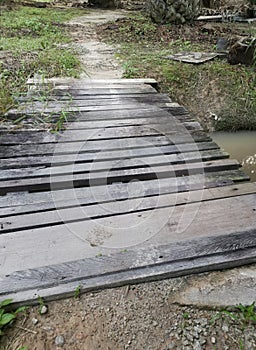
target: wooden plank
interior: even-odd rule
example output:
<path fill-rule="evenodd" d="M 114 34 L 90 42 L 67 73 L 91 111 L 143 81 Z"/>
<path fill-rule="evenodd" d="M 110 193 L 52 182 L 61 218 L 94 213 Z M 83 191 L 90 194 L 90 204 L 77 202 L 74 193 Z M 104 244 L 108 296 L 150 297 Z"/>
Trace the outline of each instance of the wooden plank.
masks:
<path fill-rule="evenodd" d="M 171 102 L 171 100 L 167 94 L 162 94 L 162 98 L 160 100 L 157 98 L 158 94 L 154 89 L 150 91 L 142 91 L 130 89 L 130 91 L 118 93 L 118 89 L 112 89 L 112 93 L 106 90 L 99 94 L 99 89 L 94 89 L 83 94 L 82 90 L 78 90 L 77 89 L 78 93 L 74 94 L 68 91 L 55 90 L 50 93 L 45 97 L 36 92 L 32 94 L 20 97 L 17 99 L 22 107 L 23 104 L 30 105 L 35 108 L 35 104 L 42 104 L 45 108 L 48 104 L 50 105 L 54 104 L 59 105 L 60 103 L 66 105 L 72 104 L 70 105 L 82 104 L 82 100 L 87 106 L 87 100 L 91 103 L 96 100 L 98 101 L 119 100 L 121 99 L 139 101 L 147 102 L 149 97 L 155 101 L 162 101 Z M 93 95 L 93 91 L 95 92 Z"/>
<path fill-rule="evenodd" d="M 249 182 L 247 183 L 240 183 L 233 185 L 221 187 L 214 187 L 212 188 L 187 192 L 160 194 L 147 197 L 127 198 L 125 201 L 121 200 L 119 201 L 114 199 L 105 200 L 101 197 L 101 203 L 104 203 L 104 206 L 98 205 L 92 195 L 75 199 L 62 200 L 48 201 L 40 203 L 34 202 L 34 204 L 26 204 L 18 205 L 15 203 L 11 206 L 2 207 L 0 212 L 1 224 L 1 230 L 9 229 L 11 221 L 11 217 L 15 217 L 15 224 L 19 223 L 20 227 L 24 227 L 16 217 L 23 218 L 25 214 L 35 214 L 44 213 L 43 219 L 50 221 L 48 214 L 55 211 L 64 209 L 68 211 L 73 210 L 76 212 L 80 209 L 80 213 L 75 213 L 72 217 L 75 220 L 69 220 L 70 214 L 63 213 L 58 219 L 59 223 L 60 217 L 64 217 L 66 221 L 76 221 L 78 218 L 108 216 L 110 215 L 137 212 L 150 209 L 157 208 L 169 207 L 191 203 L 195 203 L 231 197 L 237 197 L 243 195 L 256 193 L 256 183 Z M 81 211 L 83 206 L 87 206 L 85 210 Z M 29 194 L 32 197 L 36 194 Z M 42 221 L 38 220 L 37 224 Z"/>
<path fill-rule="evenodd" d="M 158 84 L 156 80 L 151 78 L 130 78 L 112 79 L 92 79 L 88 78 L 86 79 L 80 79 L 76 81 L 75 82 L 72 86 L 88 86 L 88 84 L 104 84 L 105 86 L 109 84 L 120 84 L 135 85 L 140 84 L 138 85 L 144 84 L 148 84 L 154 86 Z"/>
<path fill-rule="evenodd" d="M 115 183 L 107 179 L 98 183 L 92 180 L 92 187 L 90 187 L 90 182 L 82 176 L 77 176 L 53 177 L 46 179 L 40 179 L 34 178 L 26 180 L 12 180 L 4 182 L 0 182 L 0 194 L 5 197 L 0 198 L 0 202 L 4 207 L 8 205 L 8 199 L 4 196 L 9 192 L 18 192 L 27 191 L 31 192 L 46 191 L 53 191 L 56 201 L 60 199 L 63 193 L 61 190 L 78 188 L 82 195 L 81 188 L 88 188 L 90 194 L 93 188 L 98 188 L 93 190 L 93 194 L 98 196 L 99 189 L 103 192 L 96 198 L 109 198 L 110 194 L 114 199 L 124 199 L 132 197 L 140 196 L 142 191 L 144 195 L 154 195 L 160 193 L 167 193 L 188 191 L 219 186 L 231 185 L 235 182 L 248 181 L 249 177 L 239 170 L 227 170 L 217 172 L 193 174 L 189 176 L 176 177 L 170 178 L 153 178 L 143 182 L 143 188 L 140 188 L 139 182 L 135 175 L 133 180 L 128 185 L 125 183 L 116 183 L 117 186 L 107 187 L 105 185 L 110 184 L 114 185 Z M 20 196 L 14 197 L 10 199 L 19 205 L 19 201 L 26 201 L 26 196 L 20 200 Z M 40 192 L 39 201 L 43 201 L 44 196 Z M 69 194 L 72 198 L 75 192 Z M 110 193 L 105 193 L 106 190 L 110 190 Z M 32 199 L 29 196 L 28 200 Z"/>
<path fill-rule="evenodd" d="M 139 163 L 139 165 L 134 165 L 132 161 L 129 165 L 124 161 L 123 165 L 120 161 L 101 164 L 98 162 L 92 165 L 65 166 L 40 170 L 34 169 L 23 169 L 19 171 L 3 171 L 3 176 L 0 182 L 0 194 L 5 194 L 10 191 L 17 191 L 43 190 L 64 188 L 88 186 L 96 186 L 118 182 L 128 182 L 134 180 L 148 180 L 166 178 L 175 178 L 178 176 L 188 176 L 198 174 L 203 174 L 207 172 L 212 172 L 239 169 L 239 162 L 228 159 L 224 161 L 220 160 L 208 162 L 190 163 L 174 165 L 170 165 L 166 164 L 161 166 L 155 164 L 149 161 L 148 166 L 143 166 L 145 161 Z"/>
<path fill-rule="evenodd" d="M 130 148 L 108 151 L 105 147 L 104 151 L 100 148 L 91 150 L 90 146 L 82 148 L 75 150 L 78 152 L 70 153 L 67 152 L 71 152 L 69 145 L 61 148 L 64 155 L 53 154 L 52 151 L 48 156 L 48 147 L 45 151 L 46 155 L 20 157 L 19 154 L 16 158 L 17 153 L 13 150 L 16 146 L 7 147 L 8 154 L 12 154 L 14 157 L 12 158 L 1 159 L 0 169 L 11 169 L 15 168 L 17 169 L 27 167 L 34 167 L 42 165 L 49 166 L 71 164 L 89 162 L 97 159 L 100 152 L 101 158 L 105 160 L 114 160 L 127 158 L 127 155 L 133 158 L 137 158 L 158 155 L 167 155 L 191 152 L 209 151 L 211 150 L 216 152 L 209 153 L 206 159 L 206 153 L 202 154 L 203 159 L 206 160 L 221 158 L 228 158 L 228 153 L 219 150 L 218 145 L 214 142 L 202 142 L 198 143 L 193 143 L 177 145 L 151 146 L 147 146 L 135 148 L 130 147 L 137 145 L 134 143 L 129 143 Z M 29 154 L 29 148 L 26 147 L 27 153 L 25 154 Z M 43 152 L 45 148 L 41 147 Z M 0 151 L 1 153 L 1 146 Z"/>
<path fill-rule="evenodd" d="M 123 200 L 129 198 L 138 198 L 146 196 L 151 196 L 160 194 L 193 191 L 199 189 L 222 186 L 231 185 L 233 184 L 229 170 L 222 172 L 207 174 L 192 175 L 188 177 L 177 178 L 177 180 L 169 179 L 150 180 L 143 182 L 143 188 L 136 182 L 130 182 L 129 184 L 115 183 L 105 186 L 97 186 L 93 188 L 93 194 L 90 187 L 68 189 L 64 189 L 53 192 L 48 192 L 46 191 L 38 193 L 31 193 L 23 192 L 9 193 L 4 196 L 0 196 L 0 208 L 3 208 L 13 206 L 26 205 L 51 202 L 68 201 L 69 204 L 72 200 L 80 201 L 82 199 L 86 199 L 86 203 L 98 203 L 116 200 Z M 242 172 L 234 171 L 232 176 L 244 175 Z"/>
<path fill-rule="evenodd" d="M 72 113 L 67 113 L 67 118 L 69 122 L 76 121 L 94 121 L 103 120 L 126 119 L 149 118 L 154 118 L 167 117 L 167 116 L 171 119 L 170 115 L 173 115 L 178 119 L 182 121 L 193 120 L 189 114 L 185 112 L 183 107 L 178 107 L 174 106 L 163 109 L 161 109 L 153 105 L 148 106 L 138 109 L 134 108 L 128 109 L 117 109 L 109 110 L 76 112 Z M 57 120 L 59 117 L 58 113 L 50 115 L 53 120 Z M 169 112 L 170 109 L 171 114 Z"/>
<path fill-rule="evenodd" d="M 200 206 L 196 203 L 170 208 L 155 209 L 151 211 L 121 215 L 115 217 L 72 223 L 55 227 L 48 227 L 16 232 L 5 235 L 0 235 L 0 244 L 1 256 L 5 262 L 1 270 L 1 276 L 20 270 L 20 263 L 22 259 L 22 269 L 27 269 L 67 262 L 97 255 L 99 251 L 106 254 L 117 249 L 127 248 L 135 245 L 135 251 L 141 242 L 148 251 L 156 251 L 153 247 L 157 246 L 183 243 L 184 247 L 191 249 L 191 240 L 200 239 L 202 243 L 210 237 L 211 239 L 231 235 L 238 232 L 245 233 L 251 231 L 255 240 L 255 218 L 256 214 L 254 210 L 256 203 L 256 195 L 252 194 L 235 198 L 228 198 L 207 202 Z M 237 241 L 233 238 L 226 247 L 227 251 L 244 247 L 249 243 L 241 239 Z M 211 251 L 212 247 L 208 245 L 204 254 L 208 251 L 217 254 L 218 250 Z M 98 241 L 96 233 L 102 227 L 102 235 Z M 189 220 L 183 222 L 184 212 Z M 116 268 L 120 268 L 120 264 L 113 263 Z M 37 242 L 37 249 L 34 249 L 35 242 Z M 148 265 L 148 259 L 143 262 Z M 179 257 L 180 250 L 176 250 Z M 141 262 L 139 258 L 135 263 Z M 58 248 L 58 254 L 55 253 Z"/>
<path fill-rule="evenodd" d="M 63 111 L 66 113 L 83 112 L 98 111 L 102 111 L 127 110 L 137 110 L 142 108 L 145 109 L 152 105 L 149 103 L 134 103 L 128 102 L 124 103 L 120 103 L 104 105 L 96 105 L 85 107 L 79 108 L 79 112 L 77 108 L 65 108 Z M 50 115 L 51 117 L 54 113 L 58 113 L 62 112 L 57 107 L 56 110 L 51 109 L 47 110 L 48 109 L 38 110 L 32 109 L 34 110 L 16 109 L 12 109 L 7 112 L 5 116 L 11 119 L 17 119 L 18 116 L 22 116 L 26 115 L 27 117 L 32 116 L 45 116 Z M 172 103 L 155 103 L 151 106 L 156 106 L 161 109 L 171 110 L 173 108 L 168 105 L 172 105 Z"/>
<path fill-rule="evenodd" d="M 157 124 L 149 126 L 129 126 L 117 128 L 98 129 L 88 130 L 67 130 L 61 133 L 41 132 L 29 132 L 15 133 L 15 132 L 6 134 L 2 133 L 0 136 L 0 144 L 3 145 L 32 144 L 67 143 L 82 141 L 85 143 L 90 140 L 111 139 L 120 139 L 129 137 L 131 138 L 149 136 L 159 136 L 163 138 L 168 139 L 170 143 L 187 143 L 200 140 L 205 142 L 211 139 L 203 132 L 199 130 L 193 130 L 189 133 L 183 125 L 177 123 L 176 128 L 172 129 L 173 122 L 165 125 Z"/>
<path fill-rule="evenodd" d="M 4 145 L 0 146 L 0 155 L 2 159 L 13 157 L 17 155 L 21 156 L 40 155 L 49 155 L 72 154 L 76 153 L 77 155 L 86 151 L 91 152 L 95 151 L 108 150 L 108 151 L 122 149 L 129 149 L 146 147 L 151 146 L 157 147 L 166 145 L 174 145 L 174 141 L 178 147 L 183 144 L 190 144 L 195 141 L 197 143 L 203 143 L 212 141 L 210 137 L 204 133 L 198 132 L 192 132 L 193 138 L 187 134 L 176 137 L 169 138 L 165 136 L 143 136 L 135 138 L 129 137 L 124 137 L 120 139 L 101 140 L 97 139 L 97 140 L 88 139 L 86 142 L 77 140 L 77 141 L 65 143 L 58 143 L 56 148 L 56 143 L 43 144 L 30 144 Z"/>
<path fill-rule="evenodd" d="M 177 262 L 173 261 L 158 265 L 152 265 L 146 268 L 145 267 L 110 273 L 87 278 L 86 276 L 56 284 L 47 283 L 45 279 L 41 279 L 41 286 L 34 288 L 28 283 L 25 289 L 14 289 L 18 284 L 18 280 L 25 278 L 32 273 L 43 276 L 50 275 L 53 269 L 61 275 L 61 271 L 69 271 L 68 265 L 72 264 L 73 270 L 73 276 L 77 275 L 77 271 L 81 271 L 78 265 L 90 266 L 89 259 L 86 259 L 66 264 L 62 264 L 59 269 L 55 266 L 49 266 L 40 271 L 36 270 L 32 271 L 23 271 L 9 277 L 13 278 L 13 283 L 7 282 L 10 288 L 9 292 L 5 293 L 0 296 L 0 301 L 10 298 L 14 301 L 13 305 L 17 307 L 21 305 L 38 304 L 38 294 L 46 301 L 50 301 L 68 297 L 72 297 L 79 283 L 82 293 L 87 292 L 98 291 L 105 288 L 111 288 L 123 286 L 131 284 L 142 283 L 187 275 L 194 273 L 200 273 L 237 267 L 249 264 L 255 263 L 255 248 L 252 241 L 251 245 L 244 249 L 237 250 L 230 252 L 220 252 L 216 255 L 208 252 L 208 256 L 201 256 L 190 259 L 184 259 Z M 158 251 L 158 256 L 163 256 L 164 252 L 159 246 Z M 134 253 L 133 260 L 139 259 Z M 249 233 L 244 233 L 243 237 L 248 237 Z M 216 238 L 215 240 L 216 247 L 218 243 Z M 233 235 L 229 239 L 230 243 L 233 237 Z M 213 246 L 209 240 L 207 243 Z M 202 246 L 198 245 L 202 252 Z M 145 260 L 149 256 L 145 254 Z M 94 260 L 94 266 L 98 264 Z M 180 249 L 177 245 L 175 248 Z"/>
<path fill-rule="evenodd" d="M 110 120 L 81 121 L 71 121 L 65 124 L 66 130 L 78 130 L 106 128 L 120 127 L 129 126 L 142 126 L 140 125 L 150 126 L 154 127 L 154 125 L 167 124 L 173 121 L 177 123 L 177 119 L 173 116 L 167 114 L 163 117 L 151 118 L 137 118 L 129 119 L 125 118 Z M 202 130 L 202 129 L 199 123 L 192 120 L 185 120 L 183 124 L 187 130 Z M 21 135 L 28 133 L 34 132 L 34 130 L 21 129 L 20 131 L 14 131 Z M 1 130 L 0 135 L 6 135 L 11 132 L 8 130 Z M 45 128 L 39 129 L 35 128 L 35 132 L 41 132 L 45 130 Z"/>
<path fill-rule="evenodd" d="M 72 130 L 93 129 L 102 127 L 103 128 L 129 126 L 137 126 L 141 125 L 150 126 L 154 127 L 155 124 L 168 124 L 172 120 L 178 121 L 173 118 L 175 117 L 167 116 L 169 117 L 158 117 L 157 119 L 153 118 L 139 119 L 123 119 L 111 120 L 107 121 L 103 120 L 98 121 L 70 122 L 66 126 L 68 130 Z M 186 120 L 182 123 L 187 130 L 203 130 L 200 124 L 194 120 L 190 119 L 191 120 Z"/>
<path fill-rule="evenodd" d="M 74 161 L 67 165 L 55 166 L 52 165 L 48 167 L 41 166 L 40 168 L 34 167 L 15 169 L 2 170 L 0 174 L 0 181 L 15 179 L 20 179 L 45 176 L 56 176 L 68 174 L 90 173 L 90 177 L 95 175 L 97 177 L 98 171 L 107 171 L 108 175 L 106 176 L 113 175 L 117 171 L 125 173 L 126 170 L 133 169 L 138 169 L 142 175 L 142 173 L 148 174 L 153 171 L 153 172 L 158 174 L 157 167 L 162 166 L 167 166 L 168 168 L 167 172 L 169 173 L 171 168 L 176 176 L 184 175 L 194 166 L 188 163 L 200 162 L 202 164 L 202 168 L 206 167 L 205 171 L 209 166 L 212 167 L 218 166 L 222 167 L 239 168 L 239 162 L 231 160 L 217 160 L 220 158 L 226 158 L 226 155 L 221 152 L 223 151 L 204 151 L 200 152 L 195 152 L 183 153 L 172 155 L 163 155 L 151 156 L 140 158 L 134 158 L 132 153 L 127 152 L 123 159 L 119 158 L 114 160 L 105 161 L 104 154 L 101 153 L 93 158 L 90 162 L 76 164 Z M 104 172 L 104 177 L 107 175 Z M 208 163 L 203 163 L 205 161 Z M 92 173 L 97 172 L 97 174 Z"/>
<path fill-rule="evenodd" d="M 64 110 L 68 110 L 73 107 L 73 109 L 78 110 L 77 108 L 83 107 L 94 106 L 104 106 L 116 104 L 134 103 L 134 104 L 139 106 L 140 103 L 147 103 L 150 105 L 154 104 L 158 105 L 159 104 L 170 103 L 171 101 L 168 95 L 153 93 L 149 93 L 145 94 L 138 94 L 137 96 L 131 95 L 103 95 L 92 97 L 94 96 L 88 96 L 88 98 L 77 99 L 73 99 L 71 95 L 68 100 L 61 100 L 57 99 L 54 101 L 31 101 L 25 102 L 20 104 L 18 110 L 29 111 L 33 112 L 36 110 L 40 111 L 49 110 L 56 110 L 60 111 Z"/>
<path fill-rule="evenodd" d="M 57 96 L 61 98 L 63 97 L 72 98 L 77 98 L 78 96 L 82 96 L 86 97 L 90 96 L 90 98 L 109 98 L 106 96 L 110 95 L 121 96 L 121 97 L 129 95 L 132 97 L 136 94 L 139 98 L 139 95 L 150 94 L 159 94 L 152 86 L 148 85 L 138 85 L 130 86 L 124 85 L 120 86 L 116 85 L 117 86 L 105 87 L 101 87 L 97 86 L 96 89 L 94 86 L 90 87 L 77 88 L 61 89 L 56 88 L 50 89 L 47 95 L 47 100 L 49 96 L 49 98 L 53 98 Z M 30 98 L 36 98 L 37 94 L 40 98 L 40 90 L 34 92 L 36 93 L 32 95 L 28 95 L 25 97 L 28 101 Z M 41 91 L 41 96 L 47 92 Z"/>
<path fill-rule="evenodd" d="M 22 133 L 16 132 L 5 133 L 1 133 L 0 138 L 0 145 L 8 144 L 13 145 L 21 143 L 21 144 L 48 143 L 67 142 L 78 141 L 80 140 L 85 141 L 89 139 L 99 139 L 128 137 L 141 136 L 161 135 L 161 130 L 156 130 L 157 126 L 160 129 L 161 125 L 157 124 L 155 128 L 151 127 L 137 126 L 130 126 L 118 128 L 109 128 L 107 129 L 101 128 L 90 130 L 84 129 L 80 131 L 68 130 L 58 134 L 44 131 L 40 132 L 23 131 Z"/>
<path fill-rule="evenodd" d="M 51 83 L 55 86 L 59 85 L 84 87 L 96 85 L 104 86 L 108 86 L 112 84 L 117 84 L 117 85 L 121 84 L 128 85 L 143 85 L 141 84 L 157 85 L 157 81 L 154 79 L 148 78 L 126 79 L 92 79 L 88 78 L 84 79 L 64 78 L 57 78 L 41 79 L 31 78 L 27 80 L 26 84 L 31 85 L 39 85 L 37 84 L 46 85 Z"/>
<path fill-rule="evenodd" d="M 74 114 L 74 120 L 82 122 L 83 121 L 93 121 L 104 120 L 127 119 L 152 118 L 167 117 L 171 117 L 166 110 L 163 110 L 153 105 L 142 108 L 136 109 L 124 109 L 116 110 L 94 111 L 81 112 Z M 72 113 L 70 116 L 72 117 Z"/>
<path fill-rule="evenodd" d="M 142 211 L 188 204 L 220 199 L 228 197 L 238 197 L 247 194 L 256 194 L 256 183 L 247 183 L 234 186 L 228 186 L 224 187 L 200 190 L 187 193 L 164 194 L 162 195 L 132 199 L 129 198 L 125 201 L 119 201 L 105 202 L 104 205 L 94 204 L 89 205 L 84 201 L 79 201 L 79 206 L 76 201 L 66 202 L 56 202 L 55 205 L 50 207 L 49 202 L 44 205 L 38 205 L 16 206 L 9 208 L 2 208 L 0 215 L 0 234 L 22 230 L 63 224 L 63 222 L 67 223 L 90 220 L 98 218 L 107 217 L 131 213 L 138 213 Z M 86 207 L 80 207 L 86 204 Z"/>

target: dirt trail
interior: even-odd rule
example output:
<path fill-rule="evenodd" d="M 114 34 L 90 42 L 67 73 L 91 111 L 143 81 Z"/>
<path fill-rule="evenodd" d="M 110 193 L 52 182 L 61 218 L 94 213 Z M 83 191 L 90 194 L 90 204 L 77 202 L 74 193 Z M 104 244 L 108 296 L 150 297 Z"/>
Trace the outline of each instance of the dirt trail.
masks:
<path fill-rule="evenodd" d="M 118 61 L 115 55 L 117 48 L 109 45 L 98 40 L 95 29 L 95 25 L 104 23 L 125 17 L 129 12 L 122 10 L 102 10 L 98 9 L 96 10 L 91 10 L 89 14 L 75 19 L 68 23 L 72 26 L 71 33 L 74 38 L 74 42 L 73 47 L 77 50 L 84 69 L 83 77 L 94 79 L 108 79 L 121 78 L 123 74 L 123 69 L 120 61 Z"/>

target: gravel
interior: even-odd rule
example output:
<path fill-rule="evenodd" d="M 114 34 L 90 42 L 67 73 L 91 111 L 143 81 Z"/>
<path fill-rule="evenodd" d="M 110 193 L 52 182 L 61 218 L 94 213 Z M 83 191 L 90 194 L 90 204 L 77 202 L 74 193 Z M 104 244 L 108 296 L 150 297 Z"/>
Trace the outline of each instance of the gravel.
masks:
<path fill-rule="evenodd" d="M 70 350 L 94 350 L 103 349 L 120 350 L 124 349 L 139 350 L 167 350 L 171 349 L 182 350 L 256 350 L 256 328 L 254 323 L 249 322 L 236 310 L 221 310 L 178 305 L 170 302 L 173 292 L 173 280 L 163 281 L 130 286 L 128 292 L 126 287 L 105 290 L 95 293 L 84 294 L 78 300 L 74 298 L 48 303 L 48 313 L 44 315 L 38 315 L 38 306 L 27 310 L 27 322 L 20 316 L 17 325 L 26 328 L 30 328 L 34 333 L 24 332 L 21 337 L 22 330 L 17 334 L 15 346 L 9 348 L 14 349 L 27 345 L 29 349 L 46 350 L 53 350 L 59 348 Z M 31 326 L 31 320 L 37 316 L 38 323 Z M 8 336 L 14 336 L 11 332 L 4 338 L 6 343 Z"/>

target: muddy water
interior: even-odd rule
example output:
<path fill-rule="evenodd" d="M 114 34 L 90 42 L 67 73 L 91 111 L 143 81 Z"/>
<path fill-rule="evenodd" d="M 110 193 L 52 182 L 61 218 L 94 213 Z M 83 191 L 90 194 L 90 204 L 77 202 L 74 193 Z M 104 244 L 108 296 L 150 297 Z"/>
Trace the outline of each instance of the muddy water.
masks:
<path fill-rule="evenodd" d="M 243 166 L 244 171 L 249 175 L 252 181 L 256 181 L 256 131 L 243 131 L 234 133 L 224 132 L 218 132 L 212 133 L 211 137 L 212 137 L 215 142 L 222 148 L 229 153 L 231 158 L 237 159 Z"/>

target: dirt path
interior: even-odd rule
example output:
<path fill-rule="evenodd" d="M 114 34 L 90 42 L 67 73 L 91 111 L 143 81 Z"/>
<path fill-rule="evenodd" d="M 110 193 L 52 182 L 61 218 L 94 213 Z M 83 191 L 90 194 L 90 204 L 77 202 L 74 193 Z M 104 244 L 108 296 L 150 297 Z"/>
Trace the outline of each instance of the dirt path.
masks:
<path fill-rule="evenodd" d="M 6 336 L 0 339 L 0 350 L 53 350 L 57 349 L 72 350 L 117 350 L 121 349 L 142 350 L 168 350 L 172 349 L 183 350 L 256 350 L 256 325 L 243 319 L 242 314 L 230 318 L 228 313 L 220 313 L 212 309 L 216 305 L 220 306 L 252 303 L 256 298 L 255 290 L 256 274 L 256 266 L 250 266 L 223 272 L 216 272 L 200 275 L 176 278 L 163 281 L 113 289 L 86 294 L 77 299 L 73 298 L 54 302 L 48 304 L 48 313 L 40 315 L 37 307 L 31 308 L 16 321 L 6 332 Z M 99 41 L 95 33 L 94 25 L 125 15 L 123 11 L 102 11 L 98 10 L 70 22 L 73 26 L 72 32 L 75 41 L 74 45 L 79 50 L 81 59 L 86 72 L 85 76 L 92 78 L 121 78 L 123 71 L 121 65 L 115 58 L 116 49 Z"/>
<path fill-rule="evenodd" d="M 96 10 L 91 10 L 90 14 L 75 19 L 68 23 L 74 28 L 70 31 L 74 39 L 74 48 L 78 51 L 84 70 L 82 77 L 88 77 L 92 79 L 108 79 L 121 78 L 123 74 L 123 69 L 121 64 L 114 55 L 117 49 L 98 40 L 95 30 L 95 25 L 104 23 L 125 17 L 128 12 L 120 10 L 113 11 L 109 10 Z"/>

